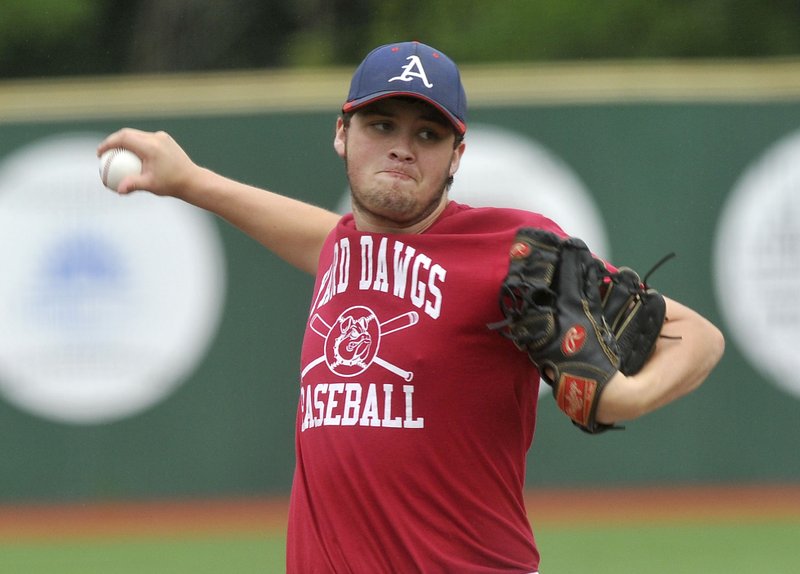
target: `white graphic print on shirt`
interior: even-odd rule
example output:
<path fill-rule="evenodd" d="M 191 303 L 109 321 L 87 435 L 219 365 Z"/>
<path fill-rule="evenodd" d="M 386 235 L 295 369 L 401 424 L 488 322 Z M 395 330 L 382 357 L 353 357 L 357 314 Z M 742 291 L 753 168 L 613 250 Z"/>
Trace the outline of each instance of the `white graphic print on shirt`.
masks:
<path fill-rule="evenodd" d="M 419 322 L 420 314 L 415 310 L 383 318 L 368 306 L 354 305 L 344 310 L 336 317 L 325 317 L 325 306 L 337 296 L 354 290 L 386 293 L 405 300 L 433 319 L 439 319 L 442 305 L 442 286 L 447 274 L 445 269 L 426 255 L 400 241 L 383 237 L 376 243 L 374 236 L 364 235 L 359 238 L 359 270 L 354 273 L 350 238 L 342 238 L 334 244 L 332 260 L 320 283 L 309 322 L 309 329 L 324 341 L 321 353 L 305 365 L 301 374 L 302 381 L 312 369 L 325 367 L 336 376 L 351 379 L 362 374 L 374 364 L 410 384 L 414 377 L 413 372 L 385 358 L 380 351 L 386 337 L 394 333 L 412 327 Z M 394 383 L 325 382 L 304 385 L 300 397 L 303 416 L 301 431 L 322 426 L 365 426 L 399 428 L 424 428 L 424 419 L 413 415 L 414 385 Z M 393 416 L 393 412 L 403 413 L 403 416 Z M 358 280 L 351 280 L 357 274 Z"/>

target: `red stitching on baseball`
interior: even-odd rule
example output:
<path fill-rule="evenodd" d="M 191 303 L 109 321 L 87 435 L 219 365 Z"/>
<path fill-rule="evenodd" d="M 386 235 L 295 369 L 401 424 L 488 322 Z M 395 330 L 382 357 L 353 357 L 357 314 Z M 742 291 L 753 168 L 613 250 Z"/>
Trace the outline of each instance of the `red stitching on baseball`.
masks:
<path fill-rule="evenodd" d="M 102 181 L 105 186 L 108 186 L 108 173 L 110 169 L 111 164 L 113 160 L 122 150 L 122 148 L 113 148 L 110 152 L 104 163 L 103 168 L 102 177 Z"/>

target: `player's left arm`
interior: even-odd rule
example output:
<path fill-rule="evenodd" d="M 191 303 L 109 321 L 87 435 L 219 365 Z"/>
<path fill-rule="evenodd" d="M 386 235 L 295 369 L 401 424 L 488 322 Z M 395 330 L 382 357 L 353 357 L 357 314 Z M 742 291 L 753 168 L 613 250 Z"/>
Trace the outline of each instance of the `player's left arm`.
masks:
<path fill-rule="evenodd" d="M 597 408 L 596 418 L 600 422 L 608 424 L 634 419 L 660 408 L 696 389 L 707 377 L 721 358 L 724 351 L 724 338 L 719 329 L 698 313 L 674 300 L 666 298 L 666 318 L 654 352 L 641 370 L 634 375 L 626 376 L 618 372 L 609 382 L 601 396 Z"/>

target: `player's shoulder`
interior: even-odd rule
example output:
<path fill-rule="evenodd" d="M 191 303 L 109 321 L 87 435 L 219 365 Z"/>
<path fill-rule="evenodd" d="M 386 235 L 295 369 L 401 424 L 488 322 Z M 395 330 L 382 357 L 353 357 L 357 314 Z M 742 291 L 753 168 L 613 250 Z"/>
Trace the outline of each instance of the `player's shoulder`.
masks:
<path fill-rule="evenodd" d="M 567 236 L 558 224 L 543 214 L 521 209 L 502 207 L 474 207 L 469 205 L 451 201 L 442 216 L 435 225 L 435 231 L 439 233 L 485 233 L 514 232 L 521 227 L 532 227 L 549 231 L 562 236 Z"/>

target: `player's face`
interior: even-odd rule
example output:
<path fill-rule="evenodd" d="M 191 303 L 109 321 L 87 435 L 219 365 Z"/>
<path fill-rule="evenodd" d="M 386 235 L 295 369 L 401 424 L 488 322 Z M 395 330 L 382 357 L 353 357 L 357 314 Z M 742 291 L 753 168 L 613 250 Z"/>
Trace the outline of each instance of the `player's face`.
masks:
<path fill-rule="evenodd" d="M 337 152 L 345 161 L 351 190 L 354 216 L 359 229 L 371 231 L 419 231 L 432 223 L 447 203 L 448 179 L 455 174 L 465 147 L 463 143 L 454 147 L 455 135 L 451 126 L 443 116 L 431 106 L 418 100 L 402 99 L 387 99 L 375 103 L 355 113 L 347 127 L 341 118 L 338 123 L 334 145 Z"/>

